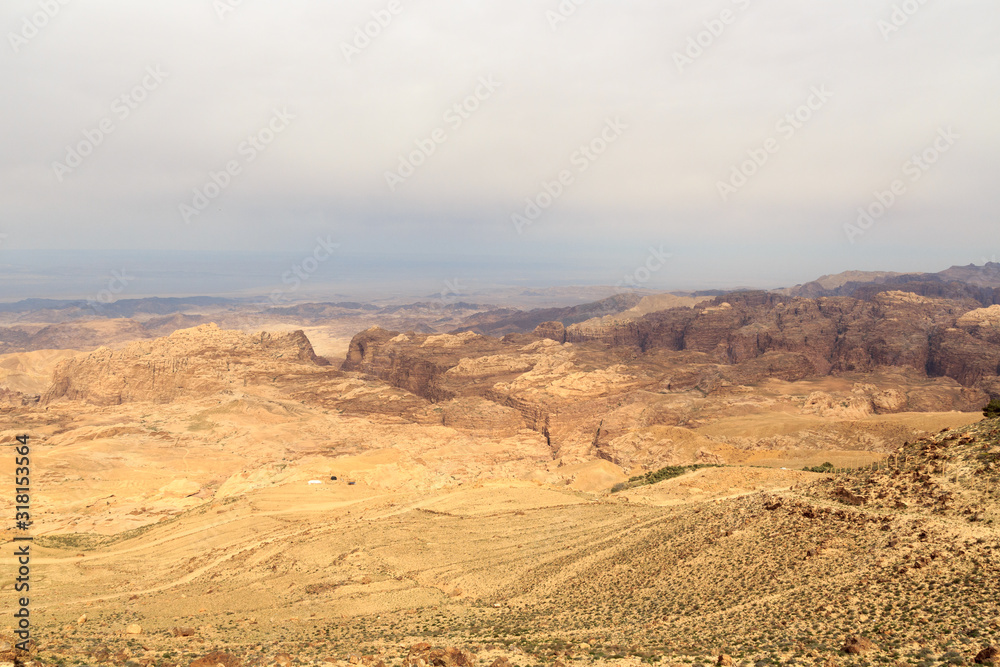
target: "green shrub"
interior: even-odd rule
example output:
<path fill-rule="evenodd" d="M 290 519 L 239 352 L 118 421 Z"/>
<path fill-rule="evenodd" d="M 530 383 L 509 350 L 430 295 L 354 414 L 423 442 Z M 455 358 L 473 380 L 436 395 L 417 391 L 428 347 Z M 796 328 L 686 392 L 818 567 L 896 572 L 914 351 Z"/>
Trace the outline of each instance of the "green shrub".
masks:
<path fill-rule="evenodd" d="M 984 408 L 983 411 L 984 417 L 989 418 L 995 418 L 1000 417 L 1000 400 L 996 399 L 992 399 Z"/>
<path fill-rule="evenodd" d="M 631 477 L 628 482 L 623 482 L 615 485 L 612 489 L 612 494 L 622 490 L 644 485 L 653 484 L 680 476 L 688 472 L 703 468 L 714 467 L 719 467 L 718 464 L 695 464 L 686 466 L 667 466 L 658 470 L 642 475 Z"/>

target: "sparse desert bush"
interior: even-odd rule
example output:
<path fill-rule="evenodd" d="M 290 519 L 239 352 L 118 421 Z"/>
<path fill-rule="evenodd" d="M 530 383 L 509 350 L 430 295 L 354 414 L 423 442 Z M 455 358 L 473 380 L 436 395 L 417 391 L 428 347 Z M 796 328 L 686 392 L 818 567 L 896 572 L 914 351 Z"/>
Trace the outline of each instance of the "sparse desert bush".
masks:
<path fill-rule="evenodd" d="M 954 650 L 950 650 L 942 655 L 940 659 L 943 663 L 951 665 L 961 665 L 965 663 L 965 657 L 959 652 Z"/>
<path fill-rule="evenodd" d="M 831 472 L 834 467 L 832 463 L 828 462 L 824 462 L 824 463 L 818 466 L 808 467 L 804 467 L 803 470 L 809 472 L 824 473 Z"/>
<path fill-rule="evenodd" d="M 653 484 L 677 477 L 686 473 L 703 468 L 712 467 L 720 467 L 716 464 L 694 464 L 686 466 L 667 466 L 658 470 L 647 473 L 645 475 L 633 476 L 628 481 L 617 484 L 612 488 L 612 493 L 627 489 L 645 485 Z"/>
<path fill-rule="evenodd" d="M 993 399 L 984 407 L 983 412 L 985 418 L 995 418 L 1000 417 L 1000 400 L 996 399 Z"/>

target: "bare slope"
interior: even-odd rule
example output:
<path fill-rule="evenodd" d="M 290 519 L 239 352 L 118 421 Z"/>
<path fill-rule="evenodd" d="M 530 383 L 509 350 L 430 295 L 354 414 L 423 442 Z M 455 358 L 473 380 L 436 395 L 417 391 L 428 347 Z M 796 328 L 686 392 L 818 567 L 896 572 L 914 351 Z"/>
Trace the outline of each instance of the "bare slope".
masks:
<path fill-rule="evenodd" d="M 996 510 L 1000 424 L 994 419 L 907 445 L 890 467 L 835 475 L 785 474 L 766 480 L 751 470 L 730 469 L 728 483 L 746 489 L 745 496 L 692 498 L 667 506 L 633 491 L 629 502 L 521 484 L 470 485 L 417 493 L 381 493 L 363 486 L 287 484 L 195 509 L 176 519 L 122 540 L 51 539 L 40 542 L 35 567 L 46 584 L 39 589 L 34 614 L 45 639 L 43 655 L 82 658 L 100 651 L 139 650 L 122 632 L 130 622 L 143 626 L 142 655 L 156 659 L 182 655 L 187 661 L 212 649 L 226 650 L 251 664 L 271 662 L 281 650 L 304 662 L 367 653 L 398 662 L 418 641 L 460 646 L 483 665 L 502 655 L 523 666 L 554 659 L 611 662 L 627 658 L 708 661 L 723 653 L 748 666 L 761 660 L 812 664 L 851 661 L 842 651 L 850 637 L 861 637 L 865 661 L 970 660 L 997 636 L 1000 554 Z M 203 642 L 171 636 L 170 627 L 189 625 Z M 680 478 L 663 483 L 675 489 L 698 480 Z M 86 611 L 86 624 L 74 623 Z"/>

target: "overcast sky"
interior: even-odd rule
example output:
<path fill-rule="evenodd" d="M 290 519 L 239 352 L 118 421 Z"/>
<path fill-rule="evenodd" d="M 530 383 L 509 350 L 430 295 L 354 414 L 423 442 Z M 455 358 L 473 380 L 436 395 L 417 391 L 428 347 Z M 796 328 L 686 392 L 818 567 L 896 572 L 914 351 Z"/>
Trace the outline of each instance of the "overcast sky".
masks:
<path fill-rule="evenodd" d="M 935 270 L 996 257 L 1000 192 L 1000 5 L 994 0 L 678 1 L 660 0 L 188 0 L 5 0 L 0 9 L 0 83 L 4 141 L 0 170 L 0 255 L 28 249 L 278 250 L 311 254 L 318 237 L 333 239 L 346 252 L 483 256 L 539 261 L 554 254 L 621 274 L 648 262 L 651 248 L 672 255 L 653 284 L 677 284 L 709 274 L 740 284 L 791 284 L 845 269 Z M 875 214 L 886 211 L 858 224 L 859 206 Z"/>

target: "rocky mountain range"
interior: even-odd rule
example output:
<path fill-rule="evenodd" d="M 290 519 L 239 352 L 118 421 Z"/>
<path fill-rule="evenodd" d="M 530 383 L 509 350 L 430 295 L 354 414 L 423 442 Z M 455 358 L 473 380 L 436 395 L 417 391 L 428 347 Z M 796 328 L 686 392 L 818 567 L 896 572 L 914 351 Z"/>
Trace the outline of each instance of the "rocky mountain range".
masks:
<path fill-rule="evenodd" d="M 984 307 L 1000 304 L 1000 263 L 988 262 L 983 265 L 954 266 L 936 273 L 851 272 L 823 277 L 802 285 L 775 291 L 783 295 L 804 297 L 845 296 L 868 300 L 885 291 L 903 291 L 927 297 L 947 298 L 965 303 L 973 302 Z"/>
<path fill-rule="evenodd" d="M 230 303 L 154 302 L 102 318 L 70 317 L 58 308 L 0 311 L 7 354 L 0 354 L 0 444 L 30 433 L 34 476 L 32 576 L 42 583 L 32 597 L 39 642 L 25 655 L 0 631 L 0 660 L 161 667 L 321 664 L 426 667 L 533 667 L 540 664 L 716 664 L 722 666 L 904 664 L 931 667 L 988 661 L 1000 627 L 996 603 L 998 425 L 982 408 L 1000 389 L 1000 306 L 967 295 L 992 288 L 984 271 L 960 268 L 945 277 L 846 274 L 817 280 L 822 296 L 746 290 L 716 294 L 619 295 L 589 303 L 529 309 L 463 301 L 373 305 L 342 301 L 256 308 Z M 13 513 L 13 497 L 0 496 L 0 510 Z"/>

